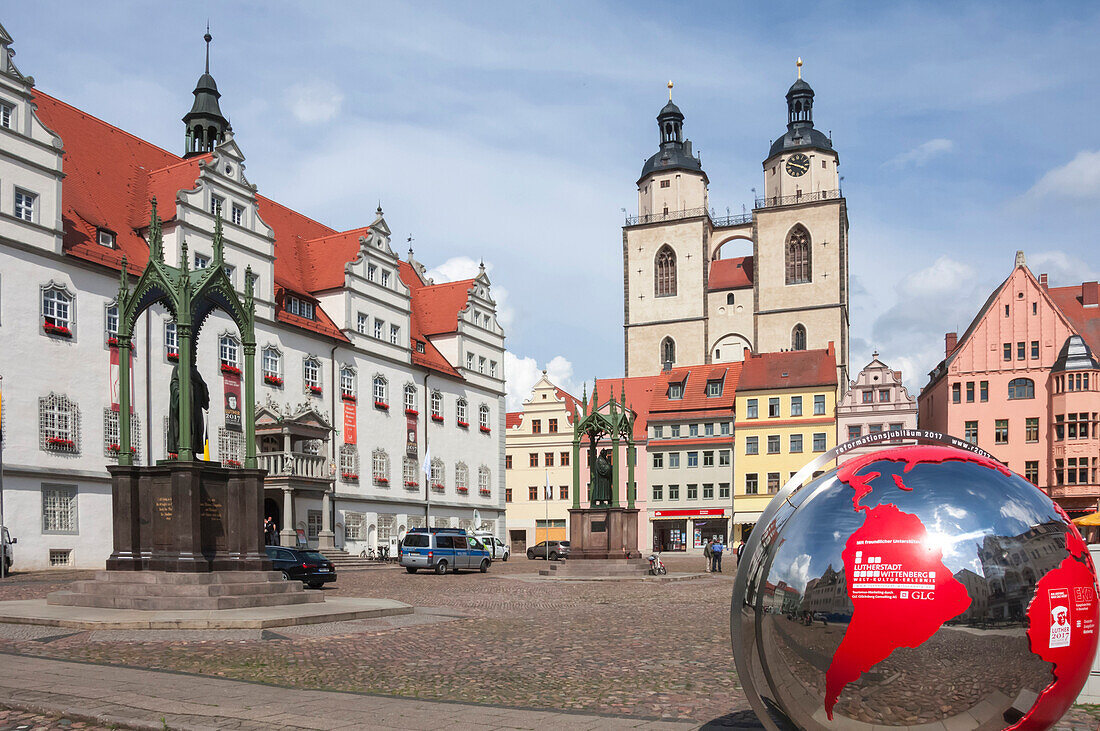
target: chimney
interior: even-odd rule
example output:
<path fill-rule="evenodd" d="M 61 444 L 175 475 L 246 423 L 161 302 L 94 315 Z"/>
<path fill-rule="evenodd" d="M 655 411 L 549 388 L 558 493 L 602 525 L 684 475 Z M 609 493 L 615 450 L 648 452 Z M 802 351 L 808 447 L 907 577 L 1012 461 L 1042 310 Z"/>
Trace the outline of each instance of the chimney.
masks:
<path fill-rule="evenodd" d="M 1039 283 L 1042 288 L 1047 289 L 1048 287 L 1048 277 L 1047 273 L 1041 273 L 1039 276 Z"/>
<path fill-rule="evenodd" d="M 1100 293 L 1097 281 L 1091 281 L 1082 283 L 1082 304 L 1086 307 L 1097 307 L 1100 303 Z"/>
<path fill-rule="evenodd" d="M 667 360 L 663 364 L 662 371 L 665 373 L 670 373 L 672 366 L 672 362 Z"/>
<path fill-rule="evenodd" d="M 953 353 L 957 346 L 958 337 L 957 332 L 949 332 L 945 334 L 945 357 L 949 357 Z"/>
<path fill-rule="evenodd" d="M 829 356 L 835 356 L 835 346 L 834 341 L 828 341 L 827 352 Z"/>

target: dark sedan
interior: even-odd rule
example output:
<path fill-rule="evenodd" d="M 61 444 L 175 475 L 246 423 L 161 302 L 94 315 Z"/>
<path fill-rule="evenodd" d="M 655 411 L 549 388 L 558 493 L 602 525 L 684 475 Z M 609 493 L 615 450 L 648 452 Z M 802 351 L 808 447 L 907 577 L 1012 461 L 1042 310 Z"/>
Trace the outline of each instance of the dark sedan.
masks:
<path fill-rule="evenodd" d="M 273 570 L 281 572 L 285 580 L 298 580 L 311 589 L 319 589 L 326 583 L 335 581 L 337 577 L 333 564 L 317 551 L 295 549 L 275 546 L 265 546 L 268 558 L 272 560 Z"/>
<path fill-rule="evenodd" d="M 526 552 L 528 559 L 544 559 L 555 560 L 568 557 L 570 542 L 566 541 L 550 540 L 552 541 L 543 541 L 535 545 L 528 548 Z"/>

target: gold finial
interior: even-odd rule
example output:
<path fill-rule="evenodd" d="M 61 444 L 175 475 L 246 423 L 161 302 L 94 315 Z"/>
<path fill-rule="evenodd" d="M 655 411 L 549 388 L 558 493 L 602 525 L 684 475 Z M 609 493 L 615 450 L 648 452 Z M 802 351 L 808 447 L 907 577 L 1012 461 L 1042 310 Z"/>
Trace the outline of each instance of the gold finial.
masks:
<path fill-rule="evenodd" d="M 673 83 L 670 79 L 667 85 L 669 92 L 669 101 L 672 101 L 672 95 Z"/>
<path fill-rule="evenodd" d="M 797 68 L 798 72 L 798 79 L 801 79 L 801 70 L 803 63 L 801 57 L 798 57 L 796 63 Z"/>

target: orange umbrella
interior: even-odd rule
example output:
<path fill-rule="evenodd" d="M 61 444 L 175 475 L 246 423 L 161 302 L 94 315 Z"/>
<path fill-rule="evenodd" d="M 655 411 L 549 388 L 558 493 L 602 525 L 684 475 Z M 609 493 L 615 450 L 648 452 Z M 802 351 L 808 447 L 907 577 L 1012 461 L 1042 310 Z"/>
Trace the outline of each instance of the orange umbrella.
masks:
<path fill-rule="evenodd" d="M 1100 526 L 1100 512 L 1096 512 L 1088 515 L 1073 519 L 1073 523 L 1078 526 Z"/>

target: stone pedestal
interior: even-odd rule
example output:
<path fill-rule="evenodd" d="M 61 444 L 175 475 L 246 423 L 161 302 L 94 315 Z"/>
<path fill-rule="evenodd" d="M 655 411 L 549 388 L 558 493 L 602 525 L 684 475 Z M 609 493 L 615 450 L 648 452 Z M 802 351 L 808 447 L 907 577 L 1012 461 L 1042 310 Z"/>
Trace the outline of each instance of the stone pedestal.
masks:
<path fill-rule="evenodd" d="M 145 571 L 199 573 L 217 571 L 270 571 L 271 565 L 264 551 L 263 528 L 263 482 L 265 471 L 256 469 L 231 469 L 207 462 L 166 462 L 153 466 L 108 466 L 112 481 L 114 550 L 107 562 L 108 571 Z"/>
<path fill-rule="evenodd" d="M 641 554 L 638 550 L 638 528 L 639 510 L 619 507 L 607 507 L 605 508 L 592 508 L 570 509 L 570 544 L 569 561 L 603 559 L 634 559 L 641 558 Z"/>
<path fill-rule="evenodd" d="M 213 610 L 272 607 L 325 602 L 321 592 L 305 592 L 300 581 L 284 581 L 281 573 L 272 571 L 218 571 L 198 573 L 189 572 L 141 571 L 100 571 L 93 580 L 73 582 L 69 589 L 50 593 L 46 604 L 55 605 L 153 611 Z"/>

